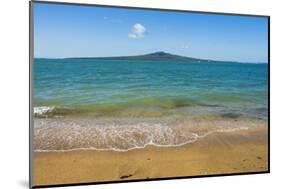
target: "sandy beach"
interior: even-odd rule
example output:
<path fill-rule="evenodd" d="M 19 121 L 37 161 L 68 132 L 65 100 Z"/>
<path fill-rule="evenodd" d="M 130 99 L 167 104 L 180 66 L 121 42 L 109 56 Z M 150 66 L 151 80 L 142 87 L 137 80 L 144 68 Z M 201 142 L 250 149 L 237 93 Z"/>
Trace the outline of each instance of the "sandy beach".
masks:
<path fill-rule="evenodd" d="M 268 133 L 266 125 L 243 130 L 220 133 L 221 132 L 214 133 L 202 138 L 195 142 L 178 147 L 162 147 L 148 146 L 143 149 L 136 149 L 125 152 L 89 150 L 85 150 L 62 152 L 36 152 L 34 158 L 34 185 L 38 186 L 42 185 L 80 183 L 106 181 L 159 178 L 184 176 L 207 175 L 227 173 L 236 173 L 251 172 L 268 171 Z"/>

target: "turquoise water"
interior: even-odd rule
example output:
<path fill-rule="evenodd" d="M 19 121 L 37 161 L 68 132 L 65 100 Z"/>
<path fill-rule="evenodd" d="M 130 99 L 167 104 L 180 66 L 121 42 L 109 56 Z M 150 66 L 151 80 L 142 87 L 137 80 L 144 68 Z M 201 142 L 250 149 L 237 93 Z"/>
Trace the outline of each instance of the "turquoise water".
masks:
<path fill-rule="evenodd" d="M 263 119 L 267 119 L 268 96 L 267 75 L 267 64 L 212 63 L 183 62 L 177 61 L 137 61 L 78 59 L 35 59 L 34 68 L 34 107 L 52 107 L 53 112 L 49 111 L 44 113 L 49 117 L 57 115 L 65 116 L 70 115 L 83 115 L 91 113 L 92 116 L 110 116 L 145 117 L 164 116 L 168 114 L 176 114 L 185 116 L 208 115 L 219 115 L 232 117 L 241 116 L 245 116 Z"/>
<path fill-rule="evenodd" d="M 131 149 L 142 148 L 151 145 L 164 147 L 178 146 L 193 142 L 214 132 L 229 132 L 259 126 L 267 126 L 268 108 L 267 64 L 211 63 L 164 61 L 136 61 L 77 59 L 35 59 L 34 66 L 34 145 L 36 151 L 58 151 L 82 149 L 126 151 Z"/>

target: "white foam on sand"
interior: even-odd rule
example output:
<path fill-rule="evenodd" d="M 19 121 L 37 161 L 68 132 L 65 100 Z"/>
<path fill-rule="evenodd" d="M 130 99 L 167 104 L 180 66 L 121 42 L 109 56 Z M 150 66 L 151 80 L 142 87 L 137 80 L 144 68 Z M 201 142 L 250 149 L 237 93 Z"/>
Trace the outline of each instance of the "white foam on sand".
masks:
<path fill-rule="evenodd" d="M 192 122 L 191 126 L 187 124 L 175 125 L 172 126 L 164 123 L 149 123 L 145 122 L 125 123 L 120 122 L 112 123 L 100 124 L 97 122 L 89 120 L 64 120 L 41 119 L 35 120 L 34 135 L 35 152 L 57 152 L 79 150 L 109 150 L 123 152 L 130 150 L 144 148 L 149 145 L 160 147 L 168 147 L 181 146 L 186 144 L 195 142 L 199 139 L 216 132 L 230 132 L 248 129 L 246 126 L 227 124 L 223 122 L 215 122 L 212 124 L 208 123 L 206 126 L 204 123 L 195 125 Z"/>

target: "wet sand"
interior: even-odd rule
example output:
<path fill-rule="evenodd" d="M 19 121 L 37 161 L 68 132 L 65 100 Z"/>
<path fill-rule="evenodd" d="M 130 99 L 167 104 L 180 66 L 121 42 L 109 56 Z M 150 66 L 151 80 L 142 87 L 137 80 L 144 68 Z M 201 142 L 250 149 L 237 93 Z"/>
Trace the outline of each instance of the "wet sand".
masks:
<path fill-rule="evenodd" d="M 91 150 L 62 152 L 36 152 L 34 158 L 34 185 L 41 185 L 64 184 L 92 182 L 125 180 L 188 176 L 233 173 L 268 171 L 268 132 L 266 126 L 259 126 L 252 129 L 221 133 L 214 133 L 202 138 L 195 142 L 178 147 L 162 147 L 148 146 L 143 149 L 136 149 L 125 152 Z"/>

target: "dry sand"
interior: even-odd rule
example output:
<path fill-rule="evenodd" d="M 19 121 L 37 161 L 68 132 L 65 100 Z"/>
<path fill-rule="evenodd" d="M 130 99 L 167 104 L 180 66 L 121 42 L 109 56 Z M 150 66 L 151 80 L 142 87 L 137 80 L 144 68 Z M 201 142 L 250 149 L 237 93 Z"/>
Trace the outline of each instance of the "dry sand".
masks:
<path fill-rule="evenodd" d="M 161 147 L 149 146 L 143 149 L 136 149 L 125 152 L 103 151 L 90 150 L 82 151 L 58 152 L 36 152 L 34 160 L 34 185 L 43 185 L 64 184 L 121 180 L 142 179 L 185 176 L 206 175 L 212 174 L 235 173 L 249 172 L 268 171 L 268 132 L 265 126 L 250 129 L 224 133 L 213 133 L 193 143 L 178 147 Z"/>

